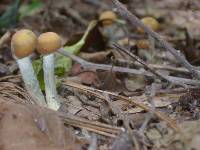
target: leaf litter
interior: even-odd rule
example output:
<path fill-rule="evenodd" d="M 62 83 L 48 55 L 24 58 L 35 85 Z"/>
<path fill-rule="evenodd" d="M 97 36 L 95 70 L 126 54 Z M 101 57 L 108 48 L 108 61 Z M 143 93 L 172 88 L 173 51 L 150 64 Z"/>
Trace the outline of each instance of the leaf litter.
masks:
<path fill-rule="evenodd" d="M 0 125 L 1 149 L 51 149 L 139 149 L 199 149 L 199 133 L 198 129 L 199 123 L 199 81 L 193 77 L 192 73 L 179 64 L 179 60 L 169 52 L 165 51 L 165 47 L 149 35 L 139 33 L 137 27 L 133 26 L 116 12 L 113 4 L 116 0 L 111 1 L 103 0 L 66 1 L 62 0 L 58 2 L 41 0 L 23 2 L 18 4 L 17 0 L 13 3 L 8 0 L 4 0 L 0 6 L 0 24 L 1 28 L 0 49 Z M 34 102 L 25 90 L 23 82 L 11 54 L 9 42 L 13 33 L 19 28 L 29 28 L 38 34 L 47 31 L 55 31 L 61 35 L 66 51 L 70 48 L 74 53 L 69 55 L 71 58 L 58 54 L 57 61 L 57 83 L 58 92 L 62 102 L 62 109 L 56 112 L 36 106 Z M 195 65 L 194 70 L 199 67 L 199 24 L 198 20 L 200 3 L 196 1 L 173 1 L 169 0 L 163 1 L 152 0 L 145 2 L 138 1 L 120 0 L 131 12 L 141 18 L 151 16 L 159 22 L 160 28 L 156 32 L 160 34 L 163 39 L 169 42 L 185 56 L 190 64 Z M 104 26 L 102 20 L 98 20 L 98 16 L 106 10 L 111 10 L 117 14 L 117 19 L 109 26 Z M 40 56 L 36 53 L 30 57 L 36 62 L 35 69 L 38 74 L 41 73 Z M 138 59 L 133 59 L 130 54 L 113 47 L 113 43 L 118 44 L 142 60 L 144 64 Z M 95 20 L 96 24 L 88 33 L 84 40 L 80 42 L 81 37 L 86 33 L 88 24 Z M 110 22 L 109 18 L 105 18 L 106 22 Z M 42 83 L 40 88 L 45 89 Z M 78 55 L 74 60 L 73 55 Z M 116 72 L 115 66 L 119 67 Z M 43 78 L 39 75 L 41 82 Z"/>

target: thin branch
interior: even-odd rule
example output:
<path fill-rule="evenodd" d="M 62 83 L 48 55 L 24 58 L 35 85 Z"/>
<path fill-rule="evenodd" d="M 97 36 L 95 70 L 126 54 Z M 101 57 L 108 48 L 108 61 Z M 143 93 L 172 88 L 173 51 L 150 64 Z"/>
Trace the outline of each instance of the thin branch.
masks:
<path fill-rule="evenodd" d="M 97 133 L 102 135 L 111 137 L 115 137 L 120 134 L 120 133 L 124 131 L 124 129 L 122 128 L 117 127 L 95 121 L 93 121 L 82 118 L 72 115 L 66 114 L 62 112 L 58 112 L 58 115 L 61 117 L 65 124 L 66 124 L 76 127 L 82 128 L 92 132 Z"/>
<path fill-rule="evenodd" d="M 174 83 L 166 77 L 160 73 L 156 71 L 155 71 L 147 64 L 145 63 L 147 62 L 145 62 L 137 56 L 131 53 L 123 47 L 118 44 L 115 43 L 114 45 L 113 43 L 114 47 L 130 56 L 131 58 L 135 60 L 141 64 L 148 70 L 152 73 L 157 76 L 161 79 L 165 79 L 164 80 L 172 83 Z"/>
<path fill-rule="evenodd" d="M 150 68 L 151 67 L 152 69 L 161 70 L 165 70 L 174 72 L 187 74 L 190 73 L 187 69 L 180 67 L 175 67 L 167 65 L 153 64 L 148 64 Z M 116 58 L 115 63 L 122 64 L 126 64 L 127 66 L 131 66 L 131 65 L 136 67 L 140 67 L 144 66 L 137 62 L 132 62 L 122 59 L 117 59 Z"/>
<path fill-rule="evenodd" d="M 128 11 L 126 7 L 117 0 L 112 0 L 115 5 L 122 16 L 123 17 L 129 21 L 132 25 L 137 26 L 143 29 L 143 30 L 154 38 L 168 51 L 178 60 L 180 64 L 189 70 L 196 78 L 200 80 L 200 73 L 199 71 L 195 69 L 195 67 L 190 64 L 181 53 L 174 48 L 166 41 L 161 38 L 161 36 L 148 27 L 143 24 L 136 16 L 129 11 Z"/>
<path fill-rule="evenodd" d="M 131 69 L 127 68 L 114 66 L 103 64 L 98 64 L 89 62 L 84 60 L 79 57 L 72 54 L 71 54 L 65 50 L 61 49 L 59 49 L 58 52 L 67 57 L 69 57 L 75 61 L 81 64 L 83 68 L 87 69 L 104 70 L 110 71 L 111 69 L 114 72 L 128 73 L 137 75 L 141 75 L 151 77 L 153 77 L 153 74 L 144 70 Z M 177 77 L 171 76 L 165 76 L 170 80 L 174 82 L 172 83 L 177 83 L 178 85 L 185 84 L 191 85 L 200 86 L 200 81 L 196 80 L 189 79 Z"/>

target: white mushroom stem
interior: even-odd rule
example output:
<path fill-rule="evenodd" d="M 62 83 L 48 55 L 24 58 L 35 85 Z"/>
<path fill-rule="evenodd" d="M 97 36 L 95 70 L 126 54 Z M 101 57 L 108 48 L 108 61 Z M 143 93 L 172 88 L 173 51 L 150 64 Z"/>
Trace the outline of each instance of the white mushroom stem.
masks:
<path fill-rule="evenodd" d="M 25 86 L 27 90 L 30 95 L 35 101 L 38 105 L 46 107 L 46 104 L 44 96 L 41 90 L 37 79 L 34 71 L 32 65 L 31 61 L 29 57 L 23 57 L 25 58 L 17 59 L 16 60 L 20 69 L 21 74 L 25 84 Z"/>
<path fill-rule="evenodd" d="M 51 54 L 45 55 L 43 58 L 43 67 L 44 75 L 45 87 L 46 99 L 48 107 L 54 110 L 58 110 L 60 106 L 60 103 L 58 99 L 56 87 L 56 84 L 54 72 L 54 55 L 53 53 Z"/>

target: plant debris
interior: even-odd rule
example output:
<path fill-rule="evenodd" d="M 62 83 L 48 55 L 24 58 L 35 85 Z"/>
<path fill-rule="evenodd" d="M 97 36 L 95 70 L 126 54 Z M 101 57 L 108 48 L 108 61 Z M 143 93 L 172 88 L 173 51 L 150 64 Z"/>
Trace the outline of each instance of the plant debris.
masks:
<path fill-rule="evenodd" d="M 197 150 L 200 146 L 199 123 L 200 115 L 200 42 L 199 38 L 200 34 L 200 4 L 199 0 L 167 0 L 163 1 L 157 0 L 140 1 L 122 0 L 61 0 L 57 1 L 49 0 L 28 0 L 24 1 L 16 0 L 2 0 L 0 4 L 0 140 L 0 149 L 5 150 L 15 149 L 20 150 L 28 149 L 33 150 L 39 149 L 62 150 L 75 150 L 86 149 L 93 150 L 97 149 L 102 150 L 112 149 L 113 150 L 129 149 L 144 150 L 175 150 Z M 38 85 L 28 89 L 30 81 L 24 81 L 24 73 L 29 79 L 28 72 L 23 72 L 17 62 L 10 44 L 13 35 L 21 29 L 28 29 L 38 37 L 45 32 L 56 33 L 59 37 L 59 48 L 51 54 L 55 56 L 55 61 L 45 62 L 42 58 L 47 58 L 47 54 L 41 55 L 35 49 L 27 58 L 30 64 L 29 70 L 33 65 L 33 74 Z M 55 110 L 51 110 L 46 103 L 50 103 L 49 95 L 59 103 Z M 44 103 L 43 107 L 34 100 L 39 96 L 44 97 Z M 51 68 L 51 80 L 46 71 L 48 67 Z M 40 91 L 39 95 L 30 93 L 36 93 L 36 88 Z M 55 86 L 47 86 L 52 84 L 55 78 Z M 34 46 L 38 48 L 38 42 L 35 42 Z M 19 36 L 18 40 L 24 41 Z M 48 79 L 48 84 L 43 81 Z M 23 48 L 18 49 L 21 53 Z M 54 48 L 51 45 L 48 49 Z"/>

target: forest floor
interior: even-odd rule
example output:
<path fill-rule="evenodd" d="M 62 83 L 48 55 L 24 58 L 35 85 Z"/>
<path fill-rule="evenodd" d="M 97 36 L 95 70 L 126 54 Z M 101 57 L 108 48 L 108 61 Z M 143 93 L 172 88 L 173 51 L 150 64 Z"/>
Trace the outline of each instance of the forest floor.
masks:
<path fill-rule="evenodd" d="M 109 149 L 116 150 L 127 150 L 131 149 L 142 150 L 180 150 L 184 149 L 191 150 L 200 150 L 200 77 L 199 73 L 200 65 L 200 0 L 133 0 L 121 0 L 119 4 L 117 0 L 25 0 L 21 2 L 17 0 L 1 0 L 0 5 L 0 131 L 0 149 L 5 150 L 13 149 L 20 150 L 50 149 L 55 150 L 74 149 L 105 150 Z M 55 74 L 57 85 L 58 98 L 61 103 L 61 108 L 57 111 L 38 106 L 25 87 L 18 65 L 12 54 L 11 43 L 12 35 L 20 29 L 31 29 L 37 36 L 48 31 L 55 32 L 61 36 L 63 47 L 66 51 L 70 49 L 72 53 L 65 56 L 55 53 Z M 33 67 L 40 83 L 40 87 L 45 95 L 45 88 L 42 64 L 42 57 L 36 51 L 31 57 Z M 140 23 L 145 17 L 151 17 L 154 22 Z M 105 15 L 102 20 L 101 16 L 106 11 L 110 11 L 114 16 Z M 82 39 L 82 43 L 77 43 Z"/>

